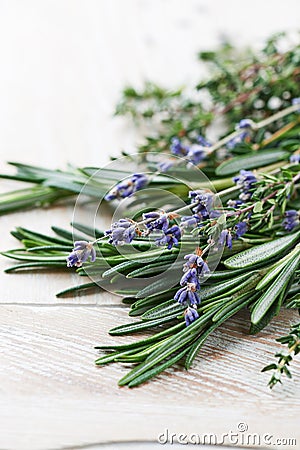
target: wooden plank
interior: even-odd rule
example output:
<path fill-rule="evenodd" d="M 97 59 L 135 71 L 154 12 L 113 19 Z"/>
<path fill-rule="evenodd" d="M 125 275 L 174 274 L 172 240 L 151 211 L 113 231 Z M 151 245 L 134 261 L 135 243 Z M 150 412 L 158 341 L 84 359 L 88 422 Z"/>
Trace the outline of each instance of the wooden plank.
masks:
<path fill-rule="evenodd" d="M 100 368 L 94 366 L 93 361 L 96 355 L 93 344 L 131 341 L 136 337 L 110 338 L 107 334 L 109 328 L 127 321 L 126 310 L 109 307 L 98 308 L 78 307 L 0 306 L 1 367 L 0 372 L 1 399 L 2 403 L 0 426 L 0 448 L 41 449 L 90 444 L 101 442 L 134 440 L 155 441 L 158 435 L 166 429 L 175 433 L 224 433 L 230 429 L 235 430 L 239 422 L 245 422 L 252 433 L 270 433 L 278 437 L 298 437 L 295 409 L 299 409 L 299 380 L 287 381 L 282 388 L 277 388 L 270 392 L 266 386 L 268 375 L 259 373 L 260 369 L 272 359 L 272 355 L 279 346 L 272 338 L 287 329 L 288 322 L 296 319 L 292 311 L 285 312 L 257 337 L 247 336 L 247 315 L 241 314 L 227 323 L 210 338 L 198 358 L 194 369 L 188 372 L 178 367 L 137 389 L 118 388 L 116 382 L 129 368 L 121 365 L 114 365 Z M 300 361 L 294 361 L 292 369 L 295 374 L 300 367 Z M 284 429 L 280 426 L 283 416 L 285 421 Z"/>
<path fill-rule="evenodd" d="M 31 270 L 6 274 L 3 272 L 7 268 L 19 262 L 8 258 L 0 257 L 0 275 L 1 297 L 0 303 L 19 304 L 42 304 L 55 305 L 59 304 L 68 305 L 83 305 L 120 304 L 120 297 L 96 289 L 84 295 L 80 294 L 60 299 L 56 298 L 56 293 L 69 287 L 75 286 L 82 283 L 87 283 L 91 281 L 88 277 L 81 277 L 77 275 L 74 269 L 41 270 L 37 273 Z M 1 223 L 2 238 L 1 249 L 3 251 L 15 248 L 21 248 L 22 244 L 9 234 L 16 226 L 20 226 L 31 229 L 35 231 L 47 234 L 54 234 L 51 230 L 51 226 L 54 225 L 71 230 L 70 224 L 73 214 L 73 206 L 67 207 L 59 207 L 57 206 L 53 208 L 33 211 L 15 213 L 7 216 L 0 217 Z M 88 209 L 77 207 L 77 217 L 81 217 L 83 222 L 85 214 L 88 214 Z M 102 218 L 97 225 L 101 228 L 107 227 L 107 220 Z"/>

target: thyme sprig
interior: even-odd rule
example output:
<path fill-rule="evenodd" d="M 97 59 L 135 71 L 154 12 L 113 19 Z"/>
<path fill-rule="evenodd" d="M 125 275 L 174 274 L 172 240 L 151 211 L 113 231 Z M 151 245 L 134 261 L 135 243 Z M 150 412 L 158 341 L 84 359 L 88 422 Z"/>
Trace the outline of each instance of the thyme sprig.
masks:
<path fill-rule="evenodd" d="M 288 106 L 291 98 L 299 97 L 299 45 L 289 45 L 288 51 L 282 51 L 282 42 L 287 43 L 288 37 L 282 32 L 271 37 L 260 51 L 253 52 L 249 48 L 242 51 L 229 43 L 225 43 L 215 51 L 205 51 L 198 54 L 200 62 L 208 73 L 207 79 L 201 81 L 195 86 L 173 90 L 166 89 L 153 83 L 146 83 L 144 89 L 138 90 L 131 86 L 126 87 L 116 110 L 116 114 L 129 116 L 133 118 L 137 126 L 146 125 L 149 133 L 140 147 L 140 153 L 168 151 L 173 136 L 183 137 L 193 143 L 197 143 L 197 136 L 205 134 L 208 128 L 217 118 L 222 117 L 226 135 L 243 117 L 251 117 L 257 120 L 262 120 L 268 117 L 278 110 Z"/>
<path fill-rule="evenodd" d="M 285 336 L 276 339 L 279 343 L 287 345 L 287 351 L 283 350 L 276 353 L 274 357 L 278 358 L 278 362 L 268 365 L 262 369 L 262 372 L 271 371 L 274 371 L 270 379 L 269 384 L 270 388 L 272 388 L 278 383 L 282 383 L 282 375 L 292 378 L 291 372 L 288 367 L 293 359 L 293 356 L 296 356 L 300 351 L 300 323 L 292 325 L 289 333 Z"/>

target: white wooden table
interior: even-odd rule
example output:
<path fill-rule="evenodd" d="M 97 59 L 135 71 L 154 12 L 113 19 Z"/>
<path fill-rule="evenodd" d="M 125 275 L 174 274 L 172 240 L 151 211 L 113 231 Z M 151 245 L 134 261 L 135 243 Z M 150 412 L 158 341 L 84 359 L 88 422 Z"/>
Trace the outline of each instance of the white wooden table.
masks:
<path fill-rule="evenodd" d="M 117 381 L 128 368 L 118 365 L 96 369 L 93 363 L 96 355 L 93 345 L 110 342 L 107 333 L 111 327 L 128 321 L 127 310 L 117 297 L 104 293 L 59 300 L 55 298 L 55 293 L 67 286 L 74 285 L 78 279 L 74 272 L 6 275 L 2 271 L 10 262 L 0 258 L 0 334 L 0 449 L 26 449 L 35 450 L 54 449 L 143 448 L 141 442 L 153 442 L 145 448 L 153 448 L 153 444 L 166 429 L 171 433 L 213 433 L 220 437 L 222 433 L 236 432 L 239 423 L 247 425 L 248 431 L 238 433 L 242 447 L 241 435 L 252 433 L 273 435 L 272 445 L 262 444 L 261 448 L 282 448 L 274 442 L 279 438 L 296 438 L 300 447 L 299 422 L 300 362 L 293 363 L 294 380 L 270 392 L 266 386 L 269 375 L 259 373 L 278 347 L 272 339 L 288 329 L 288 324 L 297 318 L 293 312 L 283 313 L 257 337 L 247 336 L 247 313 L 241 314 L 228 322 L 209 339 L 197 361 L 196 367 L 189 372 L 174 369 L 138 389 L 117 388 Z M 298 26 L 297 14 L 298 2 L 293 0 L 285 3 L 273 0 L 272 7 L 268 2 L 252 1 L 246 14 L 239 13 L 240 1 L 177 1 L 113 0 L 109 2 L 69 0 L 20 1 L 0 2 L 0 134 L 1 170 L 7 170 L 4 161 L 13 160 L 62 168 L 68 161 L 78 165 L 103 164 L 108 161 L 108 155 L 117 154 L 122 149 L 133 150 L 137 135 L 122 119 L 112 119 L 111 114 L 121 88 L 125 83 L 141 84 L 144 79 L 153 79 L 166 85 L 197 81 L 200 72 L 194 56 L 198 49 L 217 44 L 221 31 L 244 43 L 255 43 L 271 31 Z M 56 207 L 48 210 L 12 214 L 1 218 L 1 251 L 18 245 L 8 232 L 19 225 L 47 232 L 52 224 L 68 226 L 73 207 Z M 0 182 L 0 192 L 16 187 L 15 183 Z M 255 27 L 249 27 L 250 20 L 255 20 Z"/>

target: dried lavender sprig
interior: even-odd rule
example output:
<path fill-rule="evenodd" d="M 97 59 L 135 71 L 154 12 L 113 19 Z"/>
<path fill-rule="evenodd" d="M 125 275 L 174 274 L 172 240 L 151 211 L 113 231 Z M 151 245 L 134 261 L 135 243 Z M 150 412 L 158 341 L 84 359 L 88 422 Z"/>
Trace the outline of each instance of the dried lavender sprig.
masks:
<path fill-rule="evenodd" d="M 297 211 L 293 209 L 292 209 L 285 212 L 285 218 L 282 223 L 282 225 L 286 231 L 292 231 L 300 222 L 300 211 Z"/>
<path fill-rule="evenodd" d="M 72 251 L 68 256 L 67 259 L 67 267 L 73 267 L 71 266 L 81 267 L 83 263 L 87 261 L 90 257 L 91 262 L 95 262 L 96 258 L 96 252 L 94 248 L 94 242 L 90 242 L 81 240 L 83 241 L 77 241 L 74 243 L 74 247 Z"/>
<path fill-rule="evenodd" d="M 195 219 L 196 223 L 200 227 L 199 221 L 204 221 L 208 219 L 215 220 L 214 218 L 221 214 L 220 212 L 212 209 L 214 194 L 201 190 L 197 191 L 190 191 L 189 196 L 192 200 L 191 204 L 182 207 L 174 211 L 168 213 L 155 211 L 150 213 L 143 214 L 143 220 L 138 222 L 130 219 L 121 219 L 111 225 L 111 229 L 106 231 L 104 236 L 92 242 L 81 241 L 80 248 L 74 248 L 72 252 L 67 258 L 68 266 L 79 266 L 89 258 L 94 259 L 94 251 L 91 251 L 91 247 L 99 241 L 108 237 L 108 242 L 116 246 L 126 244 L 130 244 L 137 235 L 145 236 L 155 230 L 159 230 L 163 232 L 162 237 L 156 240 L 156 245 L 167 245 L 168 250 L 178 245 L 183 232 L 186 227 L 184 223 L 182 226 L 174 225 L 169 228 L 169 220 L 178 217 L 180 213 L 189 208 L 193 210 L 194 214 L 189 220 L 184 215 L 184 221 Z M 234 180 L 241 189 L 242 194 L 248 201 L 251 197 L 253 188 L 257 180 L 252 171 L 241 171 L 239 176 L 235 177 Z M 299 222 L 299 214 L 293 210 L 289 210 L 286 214 L 283 223 L 284 228 L 290 232 Z M 230 249 L 232 246 L 232 237 L 230 228 L 220 231 L 218 243 L 222 246 L 225 245 Z M 233 228 L 234 234 L 234 238 L 238 239 L 246 233 L 248 229 L 248 224 L 246 219 L 235 223 Z M 255 205 L 255 201 L 248 206 L 225 213 L 225 219 L 235 216 L 239 216 L 244 213 L 253 211 Z M 278 189 L 276 189 L 260 201 L 262 205 L 277 195 Z M 300 179 L 300 173 L 292 178 L 292 182 L 295 183 Z M 139 227 L 143 225 L 147 228 L 144 234 Z"/>
<path fill-rule="evenodd" d="M 167 249 L 171 249 L 173 245 L 177 246 L 181 238 L 182 230 L 179 226 L 175 225 L 169 227 L 169 219 L 175 218 L 183 211 L 188 208 L 197 208 L 204 199 L 198 195 L 197 200 L 174 211 L 166 213 L 164 212 L 155 212 L 143 214 L 143 220 L 139 221 L 134 221 L 130 219 L 121 219 L 113 223 L 110 230 L 106 231 L 105 235 L 91 242 L 85 241 L 75 242 L 73 250 L 67 257 L 67 263 L 68 267 L 74 266 L 79 267 L 90 258 L 92 263 L 96 260 L 96 255 L 94 245 L 101 240 L 108 238 L 108 242 L 116 246 L 121 245 L 128 244 L 132 242 L 136 235 L 143 235 L 139 227 L 143 225 L 147 228 L 144 236 L 155 230 L 159 230 L 163 231 L 163 236 L 156 241 L 157 245 L 167 245 Z"/>
<path fill-rule="evenodd" d="M 143 173 L 135 173 L 130 177 L 120 182 L 112 189 L 106 195 L 104 200 L 109 201 L 116 199 L 126 198 L 130 196 L 147 185 L 149 181 L 148 177 Z"/>
<path fill-rule="evenodd" d="M 174 298 L 179 304 L 187 306 L 184 312 L 186 326 L 188 326 L 200 317 L 199 316 L 197 309 L 201 302 L 201 298 L 199 292 L 201 287 L 200 282 L 200 278 L 210 273 L 210 270 L 206 262 L 203 258 L 204 253 L 209 249 L 213 242 L 211 242 L 203 252 L 200 248 L 195 249 L 195 253 L 187 254 L 184 258 L 186 261 L 183 266 L 184 273 L 181 278 L 180 282 L 181 288 L 175 293 Z"/>

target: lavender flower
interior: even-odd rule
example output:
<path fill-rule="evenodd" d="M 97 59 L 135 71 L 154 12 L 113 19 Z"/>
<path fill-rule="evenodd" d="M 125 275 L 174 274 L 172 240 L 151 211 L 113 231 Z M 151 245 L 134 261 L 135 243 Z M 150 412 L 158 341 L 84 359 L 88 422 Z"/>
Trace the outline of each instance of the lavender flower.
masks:
<path fill-rule="evenodd" d="M 189 198 L 191 198 L 191 203 L 197 203 L 197 204 L 193 209 L 194 212 L 198 214 L 201 219 L 205 219 L 209 218 L 209 214 L 211 211 L 213 204 L 214 199 L 214 195 L 210 193 L 205 193 L 205 192 L 201 190 L 197 190 L 195 191 L 190 191 L 189 194 Z"/>
<path fill-rule="evenodd" d="M 197 267 L 197 260 L 199 256 L 198 255 L 193 253 L 194 254 L 189 254 L 184 257 L 185 260 L 188 260 L 184 263 L 183 268 L 184 272 L 186 272 L 188 269 Z"/>
<path fill-rule="evenodd" d="M 204 147 L 210 147 L 211 145 L 211 143 L 205 139 L 202 135 L 198 135 L 197 140 L 200 145 Z"/>
<path fill-rule="evenodd" d="M 188 303 L 192 306 L 199 305 L 201 302 L 200 296 L 198 294 L 195 289 L 195 286 L 191 284 L 187 284 L 189 285 L 183 287 L 178 290 L 174 296 L 174 300 L 178 302 L 179 304 L 184 305 L 188 304 Z"/>
<path fill-rule="evenodd" d="M 188 293 L 187 288 L 186 286 L 181 288 L 175 293 L 174 298 L 174 300 L 181 304 L 182 305 L 186 304 L 188 300 Z"/>
<path fill-rule="evenodd" d="M 177 246 L 181 237 L 181 232 L 180 228 L 176 225 L 174 225 L 168 229 L 164 232 L 164 235 L 156 240 L 156 244 L 160 246 L 168 245 L 166 247 L 170 250 L 174 245 Z"/>
<path fill-rule="evenodd" d="M 248 138 L 250 134 L 249 131 L 244 131 L 239 134 L 240 135 L 235 136 L 230 140 L 227 142 L 226 147 L 230 150 L 234 149 L 237 145 L 242 143 Z"/>
<path fill-rule="evenodd" d="M 204 148 L 202 147 L 204 146 L 196 145 L 197 144 L 190 146 L 188 152 L 186 156 L 188 161 L 193 164 L 196 165 L 203 161 L 204 157 L 205 159 L 206 154 Z"/>
<path fill-rule="evenodd" d="M 171 153 L 177 156 L 186 156 L 188 152 L 189 148 L 186 146 L 182 145 L 182 144 L 181 140 L 177 137 L 173 137 L 171 140 L 171 145 L 170 147 Z"/>
<path fill-rule="evenodd" d="M 197 260 L 197 270 L 199 277 L 200 275 L 203 276 L 208 275 L 210 272 L 210 270 L 206 262 L 199 256 Z"/>
<path fill-rule="evenodd" d="M 257 179 L 252 171 L 242 170 L 241 170 L 239 175 L 233 178 L 233 180 L 237 185 L 239 187 L 244 190 L 248 190 L 252 188 L 254 183 L 258 182 L 257 181 Z"/>
<path fill-rule="evenodd" d="M 197 249 L 194 253 L 186 255 L 184 259 L 186 260 L 183 266 L 184 273 L 180 281 L 181 288 L 178 290 L 174 296 L 174 300 L 183 305 L 188 305 L 188 307 L 184 314 L 187 327 L 195 320 L 200 317 L 197 311 L 197 306 L 200 305 L 201 301 L 199 294 L 197 292 L 200 288 L 199 276 L 209 273 L 209 269 L 206 263 L 201 256 L 201 250 Z"/>
<path fill-rule="evenodd" d="M 245 234 L 247 231 L 248 226 L 246 222 L 244 221 L 237 223 L 234 228 L 236 234 L 236 238 L 238 238 Z"/>
<path fill-rule="evenodd" d="M 181 278 L 180 283 L 181 287 L 182 286 L 189 284 L 193 284 L 194 285 L 196 290 L 200 289 L 200 283 L 198 277 L 197 269 L 195 268 L 191 268 L 193 269 L 188 269 Z"/>
<path fill-rule="evenodd" d="M 184 259 L 188 261 L 186 261 L 183 267 L 184 272 L 188 271 L 190 269 L 195 268 L 198 276 L 209 274 L 210 272 L 209 268 L 207 264 L 203 259 L 202 257 L 196 254 L 189 254 L 184 257 Z"/>
<path fill-rule="evenodd" d="M 196 213 L 195 215 L 191 216 L 182 216 L 181 218 L 181 222 L 180 224 L 182 228 L 193 228 L 200 224 L 199 223 L 201 219 L 200 218 Z"/>
<path fill-rule="evenodd" d="M 146 222 L 145 225 L 150 231 L 157 230 L 163 230 L 164 232 L 168 230 L 169 225 L 169 221 L 167 216 L 168 215 L 157 212 L 151 212 L 147 213 L 143 213 L 143 220 L 147 220 L 149 219 L 149 222 Z"/>
<path fill-rule="evenodd" d="M 110 201 L 119 198 L 126 198 L 128 197 L 137 191 L 143 188 L 148 182 L 148 178 L 145 174 L 139 173 L 134 173 L 128 180 L 124 180 L 119 183 L 105 196 L 105 200 Z"/>
<path fill-rule="evenodd" d="M 295 154 L 291 156 L 290 157 L 290 161 L 291 163 L 300 164 L 300 154 Z"/>
<path fill-rule="evenodd" d="M 252 171 L 242 170 L 241 170 L 239 175 L 233 178 L 233 180 L 237 185 L 239 187 L 241 192 L 239 196 L 239 200 L 243 203 L 247 202 L 251 197 L 252 195 L 251 189 L 253 189 L 254 185 L 257 181 L 257 179 Z"/>
<path fill-rule="evenodd" d="M 135 173 L 132 177 L 132 181 L 135 187 L 135 191 L 142 189 L 148 182 L 148 178 L 145 174 L 139 173 Z"/>
<path fill-rule="evenodd" d="M 227 205 L 228 207 L 237 208 L 243 204 L 243 201 L 241 199 L 235 200 L 231 200 L 231 199 L 227 201 Z"/>
<path fill-rule="evenodd" d="M 232 236 L 229 230 L 227 229 L 223 230 L 222 231 L 220 234 L 219 239 L 218 241 L 219 245 L 224 246 L 224 245 L 228 247 L 230 250 L 232 247 Z"/>
<path fill-rule="evenodd" d="M 188 298 L 190 305 L 191 306 L 196 308 L 199 304 L 200 306 L 201 301 L 200 297 L 197 292 L 192 290 L 193 289 L 188 289 L 187 288 Z"/>
<path fill-rule="evenodd" d="M 104 235 L 109 236 L 108 242 L 114 246 L 127 244 L 131 243 L 136 235 L 137 228 L 137 224 L 128 219 L 120 219 L 120 220 L 112 224 L 111 229 L 106 231 Z"/>
<path fill-rule="evenodd" d="M 81 241 L 75 241 L 73 251 L 68 255 L 67 260 L 67 267 L 72 267 L 74 266 L 79 267 L 90 258 L 91 262 L 94 262 L 96 259 L 96 252 L 93 246 L 93 242 Z"/>
<path fill-rule="evenodd" d="M 189 146 L 183 145 L 181 140 L 177 137 L 173 137 L 171 141 L 171 145 L 170 147 L 171 153 L 177 156 L 186 157 L 189 163 L 196 165 L 203 161 L 206 155 L 205 148 L 211 145 L 200 134 L 197 139 L 200 144 L 193 144 Z M 169 166 L 163 164 L 161 168 L 168 170 Z"/>
<path fill-rule="evenodd" d="M 197 319 L 199 318 L 199 315 L 197 311 L 194 307 L 188 307 L 185 311 L 185 318 L 186 326 L 188 326 L 192 323 Z"/>
<path fill-rule="evenodd" d="M 156 211 L 150 211 L 152 212 L 144 213 L 143 214 L 143 220 L 154 219 L 152 220 L 157 219 L 161 216 L 161 215 L 162 214 Z M 149 223 L 151 223 L 150 221 Z"/>
<path fill-rule="evenodd" d="M 300 106 L 300 97 L 298 98 L 293 98 L 292 101 L 292 105 L 297 105 L 299 104 Z M 299 112 L 300 112 L 300 108 L 296 111 Z"/>
<path fill-rule="evenodd" d="M 292 231 L 298 224 L 299 226 L 299 212 L 295 210 L 287 210 L 285 213 L 285 218 L 282 223 L 282 225 L 286 231 Z"/>
<path fill-rule="evenodd" d="M 174 163 L 173 161 L 169 161 L 168 160 L 160 162 L 157 166 L 158 171 L 162 172 L 162 173 L 166 172 L 173 167 Z"/>
<path fill-rule="evenodd" d="M 242 129 L 253 128 L 251 127 L 255 124 L 254 123 L 251 119 L 242 119 L 236 126 L 236 128 L 237 130 Z"/>

